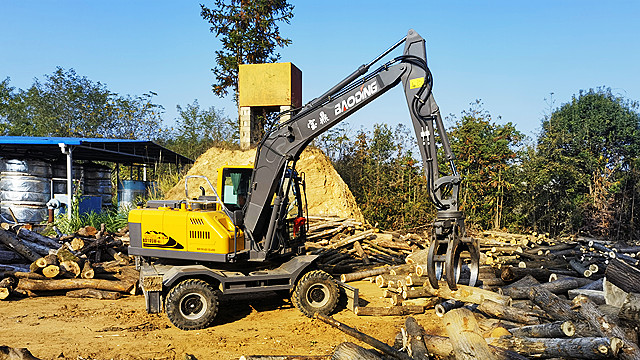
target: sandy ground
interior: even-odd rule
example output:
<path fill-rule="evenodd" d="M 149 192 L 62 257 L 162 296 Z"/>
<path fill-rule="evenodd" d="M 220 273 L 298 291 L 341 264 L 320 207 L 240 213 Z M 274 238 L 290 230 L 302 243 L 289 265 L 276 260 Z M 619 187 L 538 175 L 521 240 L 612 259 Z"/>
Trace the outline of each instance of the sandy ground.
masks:
<path fill-rule="evenodd" d="M 164 314 L 146 314 L 143 296 L 131 296 L 117 300 L 75 299 L 62 296 L 39 297 L 0 302 L 0 344 L 17 348 L 26 347 L 37 357 L 49 359 L 184 359 L 187 353 L 199 359 L 237 359 L 243 355 L 324 355 L 332 353 L 334 347 L 343 341 L 351 341 L 363 346 L 368 346 L 321 322 L 304 317 L 287 299 L 283 300 L 275 294 L 267 293 L 265 297 L 233 297 L 222 300 L 219 313 L 213 325 L 209 328 L 197 331 L 182 331 L 172 326 Z M 391 345 L 396 334 L 404 324 L 404 316 L 378 317 L 359 317 L 342 306 L 333 314 L 334 318 Z M 387 302 L 380 298 L 382 291 L 369 282 L 359 281 L 350 284 L 359 288 L 363 299 L 377 306 L 386 306 Z M 430 334 L 442 334 L 439 318 L 430 310 L 424 314 L 414 316 Z"/>

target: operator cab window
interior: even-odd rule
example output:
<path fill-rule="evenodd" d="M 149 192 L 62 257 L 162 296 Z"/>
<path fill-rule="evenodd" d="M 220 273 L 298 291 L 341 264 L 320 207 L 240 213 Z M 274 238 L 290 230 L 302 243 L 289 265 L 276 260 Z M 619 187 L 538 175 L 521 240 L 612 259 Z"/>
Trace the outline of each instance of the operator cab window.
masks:
<path fill-rule="evenodd" d="M 225 168 L 223 171 L 223 176 L 222 193 L 221 195 L 223 202 L 228 209 L 232 211 L 238 210 L 243 208 L 246 202 L 252 170 L 248 168 L 244 169 Z"/>

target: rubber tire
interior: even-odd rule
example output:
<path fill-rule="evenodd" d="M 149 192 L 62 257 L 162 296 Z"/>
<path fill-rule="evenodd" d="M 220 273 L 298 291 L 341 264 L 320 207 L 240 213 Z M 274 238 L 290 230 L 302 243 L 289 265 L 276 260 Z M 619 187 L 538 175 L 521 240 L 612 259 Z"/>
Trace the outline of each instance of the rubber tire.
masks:
<path fill-rule="evenodd" d="M 219 298 L 218 291 L 205 281 L 197 279 L 188 279 L 179 283 L 168 292 L 165 302 L 165 310 L 171 323 L 178 328 L 184 330 L 196 330 L 205 328 L 211 324 L 217 314 L 219 303 Z M 204 307 L 200 310 L 201 314 L 195 314 L 196 317 L 190 318 L 181 311 L 181 306 L 188 306 L 183 301 L 193 301 L 195 306 L 202 306 Z"/>
<path fill-rule="evenodd" d="M 325 315 L 329 315 L 335 308 L 339 299 L 339 293 L 338 286 L 334 279 L 327 273 L 319 270 L 315 270 L 304 274 L 298 281 L 292 294 L 292 302 L 296 308 L 308 317 L 312 318 L 316 312 Z M 315 304 L 311 296 L 322 296 L 318 304 Z"/>

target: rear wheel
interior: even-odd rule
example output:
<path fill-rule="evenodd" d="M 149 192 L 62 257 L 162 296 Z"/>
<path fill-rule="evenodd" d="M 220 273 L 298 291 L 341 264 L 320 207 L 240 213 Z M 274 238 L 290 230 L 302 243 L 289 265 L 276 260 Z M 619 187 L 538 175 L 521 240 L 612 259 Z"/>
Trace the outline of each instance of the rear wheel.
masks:
<path fill-rule="evenodd" d="M 188 279 L 179 283 L 170 290 L 165 301 L 165 307 L 167 315 L 173 325 L 183 330 L 193 330 L 205 328 L 213 321 L 217 313 L 218 307 L 218 292 L 208 283 L 202 280 L 196 279 Z"/>
<path fill-rule="evenodd" d="M 307 273 L 301 278 L 298 281 L 292 295 L 292 301 L 294 305 L 299 310 L 308 317 L 312 317 L 317 312 L 326 316 L 335 309 L 339 297 L 339 293 L 337 284 L 329 274 L 323 271 L 316 270 Z"/>

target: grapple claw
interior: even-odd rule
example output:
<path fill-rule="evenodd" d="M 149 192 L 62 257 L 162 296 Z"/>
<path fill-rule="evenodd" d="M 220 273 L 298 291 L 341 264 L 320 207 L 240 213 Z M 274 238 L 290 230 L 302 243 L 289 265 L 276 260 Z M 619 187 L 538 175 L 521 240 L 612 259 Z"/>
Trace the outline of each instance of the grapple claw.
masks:
<path fill-rule="evenodd" d="M 467 237 L 464 227 L 464 219 L 459 217 L 452 219 L 437 219 L 434 223 L 432 238 L 430 244 L 427 261 L 427 273 L 429 282 L 434 289 L 439 287 L 438 282 L 444 278 L 450 289 L 456 290 L 458 284 L 463 284 L 471 286 L 475 286 L 478 280 L 479 268 L 479 250 L 477 241 L 473 238 Z"/>

